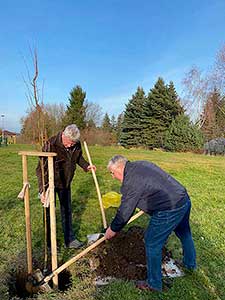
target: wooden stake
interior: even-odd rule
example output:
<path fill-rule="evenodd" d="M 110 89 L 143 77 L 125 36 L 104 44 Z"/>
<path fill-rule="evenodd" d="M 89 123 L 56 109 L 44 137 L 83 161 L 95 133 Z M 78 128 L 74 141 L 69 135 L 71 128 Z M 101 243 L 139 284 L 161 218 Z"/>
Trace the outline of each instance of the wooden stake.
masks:
<path fill-rule="evenodd" d="M 56 224 L 55 209 L 55 205 L 54 186 L 54 174 L 53 157 L 48 157 L 48 164 L 49 184 L 49 188 L 50 208 L 50 219 L 51 239 L 51 245 L 52 265 L 52 270 L 58 269 L 57 268 L 57 254 L 56 235 Z M 53 279 L 53 284 L 54 288 L 58 288 L 58 276 L 56 275 Z"/>
<path fill-rule="evenodd" d="M 96 188 L 99 202 L 101 211 L 102 218 L 104 229 L 107 229 L 107 225 L 105 213 L 102 201 L 102 199 L 98 183 L 96 175 L 94 170 L 92 169 L 91 168 L 92 173 Z M 84 140 L 84 145 L 85 149 L 88 159 L 90 165 L 92 165 L 92 163 L 91 159 L 87 145 L 87 144 Z"/>
<path fill-rule="evenodd" d="M 30 212 L 29 193 L 29 188 L 28 186 L 25 190 L 24 200 L 25 214 L 26 233 L 27 249 L 27 258 L 28 274 L 31 274 L 32 272 L 32 249 L 31 230 Z M 28 178 L 27 161 L 27 157 L 26 155 L 22 155 L 22 159 L 23 175 L 23 184 L 29 183 L 28 182 Z"/>

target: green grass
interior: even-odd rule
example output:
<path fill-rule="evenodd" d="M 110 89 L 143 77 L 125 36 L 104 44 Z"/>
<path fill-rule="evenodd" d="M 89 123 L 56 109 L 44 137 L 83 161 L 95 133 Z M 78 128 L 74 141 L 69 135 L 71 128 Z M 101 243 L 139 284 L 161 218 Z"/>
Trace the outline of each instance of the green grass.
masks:
<path fill-rule="evenodd" d="M 123 281 L 117 281 L 103 288 L 96 290 L 91 281 L 91 275 L 88 264 L 84 260 L 73 265 L 69 269 L 72 276 L 72 287 L 65 292 L 56 292 L 49 294 L 38 295 L 37 299 L 41 300 L 48 299 L 66 300 L 73 299 L 123 300 L 128 299 L 164 299 L 168 300 L 183 299 L 225 299 L 225 219 L 224 215 L 225 207 L 225 157 L 212 157 L 187 153 L 166 153 L 158 151 L 149 151 L 138 149 L 125 150 L 121 148 L 96 146 L 89 149 L 93 162 L 97 167 L 97 177 L 102 194 L 111 191 L 119 192 L 120 183 L 112 179 L 105 168 L 109 159 L 116 154 L 123 154 L 131 160 L 149 160 L 159 165 L 186 186 L 192 199 L 192 206 L 191 223 L 197 254 L 198 271 L 181 278 L 174 279 L 173 287 L 167 292 L 162 294 L 153 294 L 145 292 L 140 292 L 135 289 L 132 283 Z M 0 168 L 1 172 L 0 191 L 0 223 L 1 227 L 0 236 L 0 300 L 9 299 L 9 287 L 13 288 L 13 281 L 18 273 L 26 267 L 26 250 L 24 208 L 23 201 L 16 198 L 22 187 L 22 165 L 21 158 L 18 154 L 19 150 L 32 149 L 32 146 L 22 145 L 12 145 L 0 149 Z M 102 225 L 97 195 L 91 173 L 85 173 L 78 167 L 72 186 L 73 212 L 73 224 L 79 239 L 85 240 L 87 234 L 101 231 Z M 32 235 L 34 267 L 41 266 L 43 259 L 43 236 L 42 209 L 37 196 L 37 182 L 35 174 L 35 170 L 37 163 L 37 157 L 28 157 L 29 174 L 32 227 Z M 59 206 L 57 200 L 57 237 L 60 250 L 59 257 L 59 265 L 73 255 L 75 251 L 68 251 L 64 249 L 59 212 Z M 175 236 L 171 236 L 168 247 L 176 258 L 181 258 L 181 246 Z M 108 224 L 112 219 L 116 209 L 108 209 L 106 212 Z M 143 216 L 135 223 L 145 227 L 149 217 Z"/>

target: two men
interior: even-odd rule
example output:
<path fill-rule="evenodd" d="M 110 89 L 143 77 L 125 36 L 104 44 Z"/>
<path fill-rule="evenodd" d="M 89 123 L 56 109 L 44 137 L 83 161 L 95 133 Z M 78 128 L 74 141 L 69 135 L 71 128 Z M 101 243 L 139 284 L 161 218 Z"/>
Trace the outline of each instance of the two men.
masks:
<path fill-rule="evenodd" d="M 110 226 L 106 232 L 106 239 L 111 239 L 124 227 L 134 212 L 136 206 L 151 216 L 150 221 L 145 233 L 145 242 L 147 262 L 147 282 L 136 283 L 138 288 L 152 291 L 162 291 L 162 276 L 161 271 L 162 249 L 170 234 L 174 231 L 177 236 L 181 241 L 183 250 L 183 265 L 187 268 L 192 270 L 196 268 L 196 254 L 191 232 L 189 221 L 191 206 L 190 199 L 185 188 L 176 180 L 160 168 L 154 164 L 146 161 L 138 161 L 130 162 L 124 157 L 120 155 L 115 155 L 109 162 L 108 169 L 113 177 L 122 183 L 121 190 L 122 195 L 121 204 Z"/>
<path fill-rule="evenodd" d="M 54 152 L 58 154 L 54 159 L 54 176 L 55 194 L 57 192 L 60 203 L 60 209 L 65 246 L 69 248 L 78 248 L 82 246 L 82 243 L 76 239 L 72 226 L 71 190 L 71 183 L 74 176 L 77 164 L 86 172 L 92 169 L 97 170 L 94 165 L 90 166 L 88 162 L 83 158 L 82 153 L 81 144 L 79 140 L 80 136 L 80 131 L 74 123 L 66 127 L 64 131 L 60 132 L 55 136 L 51 137 L 45 144 L 42 150 L 45 152 Z M 36 172 L 38 178 L 39 190 L 41 197 L 41 201 L 44 205 L 46 199 L 44 191 L 46 191 L 48 186 L 47 161 L 45 160 L 43 168 L 42 168 L 40 159 Z M 47 208 L 47 223 L 48 227 L 47 234 L 47 243 L 50 248 L 50 222 L 49 208 Z M 44 168 L 44 181 L 42 174 Z"/>

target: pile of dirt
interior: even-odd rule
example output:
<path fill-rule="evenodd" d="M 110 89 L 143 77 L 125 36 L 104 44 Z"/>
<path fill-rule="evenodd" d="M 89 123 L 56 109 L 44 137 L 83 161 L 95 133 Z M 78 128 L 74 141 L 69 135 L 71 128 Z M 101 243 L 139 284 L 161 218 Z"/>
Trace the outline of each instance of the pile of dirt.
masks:
<path fill-rule="evenodd" d="M 129 228 L 127 232 L 122 231 L 114 238 L 102 244 L 94 251 L 92 253 L 89 260 L 90 268 L 95 272 L 97 277 L 105 278 L 109 276 L 122 279 L 133 280 L 145 280 L 147 276 L 146 260 L 144 240 L 144 229 L 138 226 L 134 226 Z M 171 254 L 165 247 L 163 248 L 162 261 L 164 262 L 168 260 L 171 256 Z"/>

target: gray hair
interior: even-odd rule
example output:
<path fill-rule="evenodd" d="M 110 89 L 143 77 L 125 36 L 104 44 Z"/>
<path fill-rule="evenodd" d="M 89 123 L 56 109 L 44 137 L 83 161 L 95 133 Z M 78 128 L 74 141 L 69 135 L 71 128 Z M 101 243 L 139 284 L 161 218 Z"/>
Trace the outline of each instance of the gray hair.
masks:
<path fill-rule="evenodd" d="M 124 165 L 125 165 L 128 160 L 128 159 L 121 155 L 116 155 L 112 157 L 109 161 L 108 166 L 107 164 L 107 169 L 111 168 L 112 167 L 116 167 L 121 164 Z"/>
<path fill-rule="evenodd" d="M 70 124 L 72 125 L 68 125 L 63 132 L 63 134 L 71 140 L 74 141 L 78 141 L 80 137 L 80 132 L 78 128 L 75 124 Z"/>

